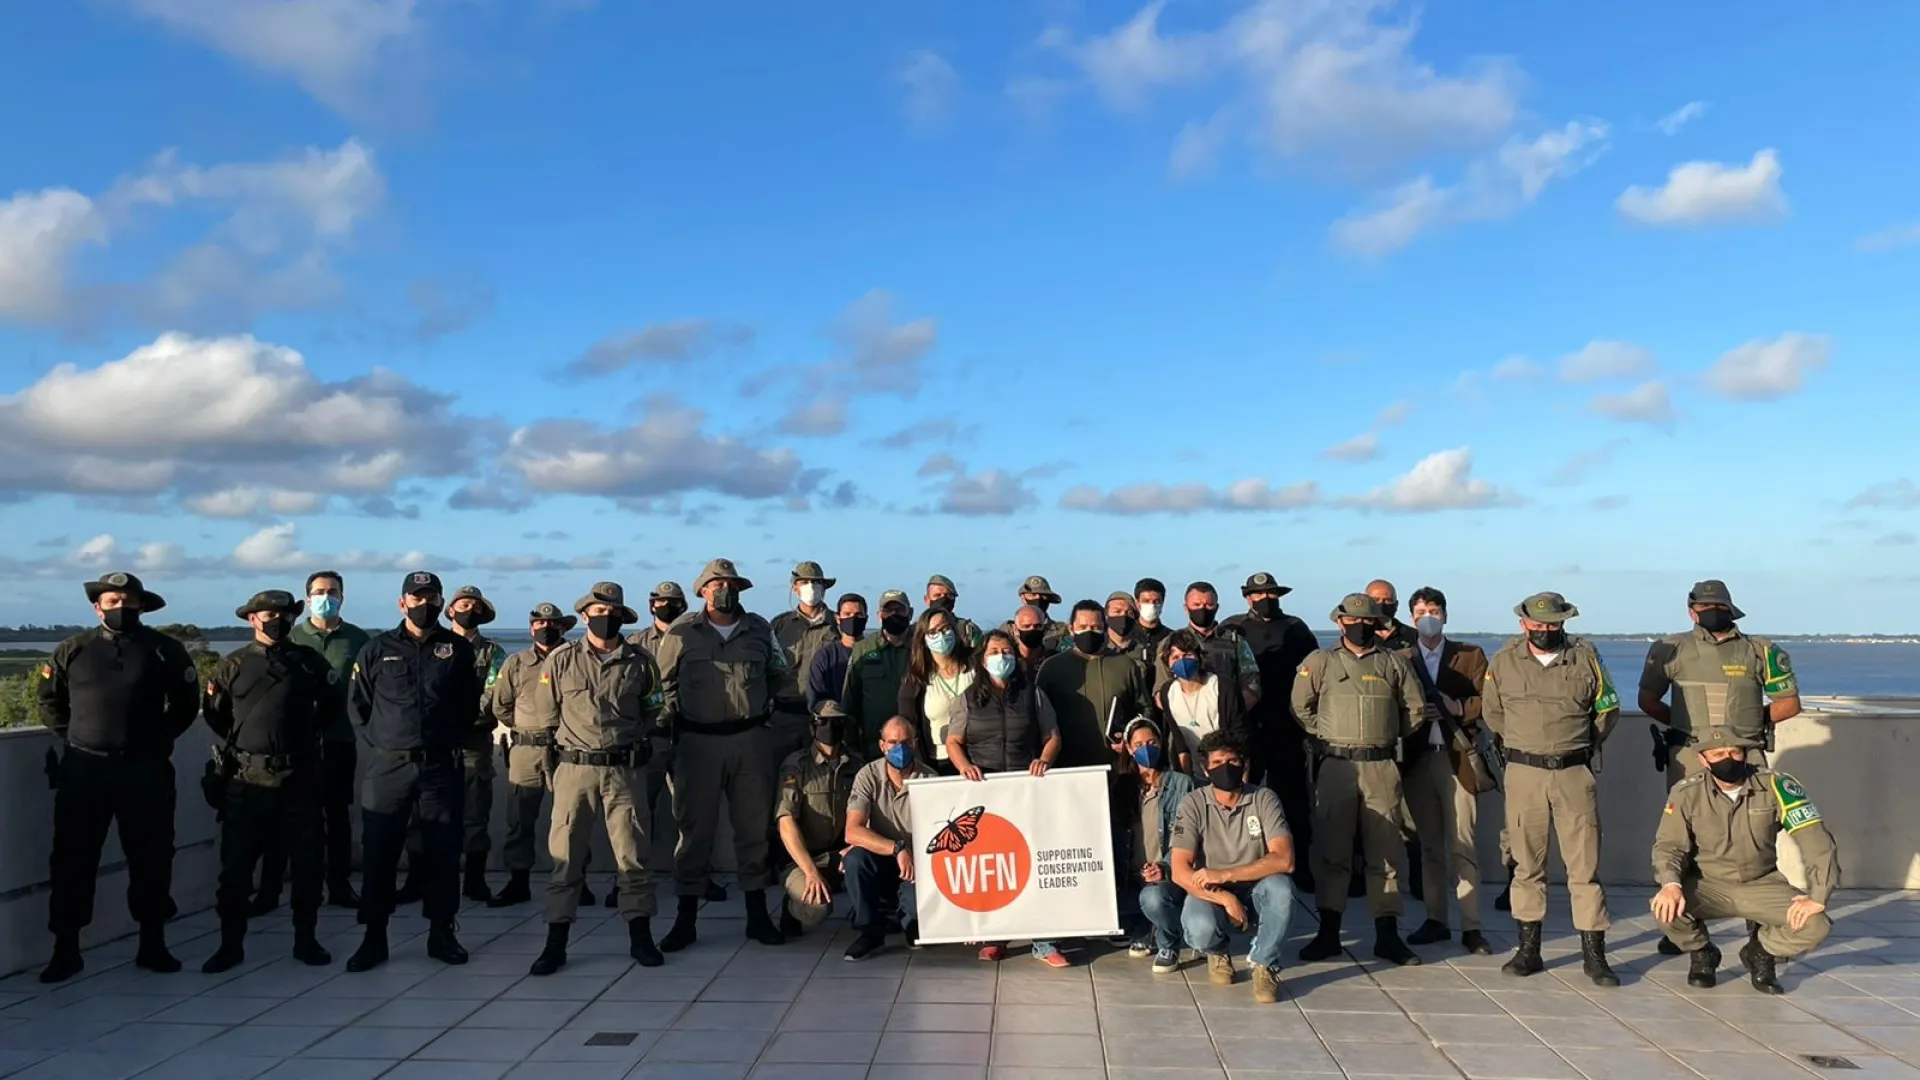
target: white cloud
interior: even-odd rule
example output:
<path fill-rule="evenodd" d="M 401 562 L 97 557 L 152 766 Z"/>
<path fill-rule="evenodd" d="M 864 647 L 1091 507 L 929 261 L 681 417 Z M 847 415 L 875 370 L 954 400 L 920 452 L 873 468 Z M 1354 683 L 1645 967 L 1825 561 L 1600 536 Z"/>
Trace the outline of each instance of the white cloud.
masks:
<path fill-rule="evenodd" d="M 1907 478 L 1879 483 L 1866 488 L 1848 500 L 1845 505 L 1851 508 L 1907 508 L 1920 507 L 1920 485 Z"/>
<path fill-rule="evenodd" d="M 989 468 L 971 476 L 963 471 L 953 474 L 942 491 L 936 507 L 939 512 L 963 516 L 1006 516 L 1035 504 L 1037 497 L 1018 475 L 996 468 Z"/>
<path fill-rule="evenodd" d="M 1708 103 L 1703 101 L 1691 101 L 1673 111 L 1656 122 L 1655 127 L 1667 136 L 1673 136 L 1689 123 L 1704 116 L 1708 110 Z"/>
<path fill-rule="evenodd" d="M 854 379 L 863 387 L 909 395 L 918 391 L 922 378 L 919 362 L 938 342 L 938 321 L 928 317 L 901 323 L 894 322 L 894 298 L 884 290 L 874 289 L 843 311 L 832 330 L 846 350 L 844 361 Z"/>
<path fill-rule="evenodd" d="M 1558 363 L 1560 379 L 1570 383 L 1587 383 L 1612 379 L 1632 378 L 1650 373 L 1654 369 L 1653 354 L 1644 347 L 1625 341 L 1597 339 L 1590 342 L 1580 350 L 1561 358 Z"/>
<path fill-rule="evenodd" d="M 69 557 L 69 561 L 80 567 L 105 569 L 113 560 L 118 549 L 115 538 L 108 534 L 100 534 L 81 544 Z"/>
<path fill-rule="evenodd" d="M 593 494 L 628 500 L 642 500 L 702 490 L 749 499 L 770 498 L 803 493 L 801 460 L 789 449 L 763 449 L 730 436 L 709 434 L 704 430 L 706 414 L 666 394 L 646 397 L 639 422 L 614 430 L 577 420 L 543 420 L 515 430 L 499 459 L 499 466 L 531 490 L 546 494 Z"/>
<path fill-rule="evenodd" d="M 68 189 L 48 189 L 37 192 L 19 192 L 0 204 L 0 317 L 36 324 L 59 323 L 68 312 L 66 285 L 72 262 L 83 245 L 103 243 L 107 237 L 106 223 L 89 197 Z"/>
<path fill-rule="evenodd" d="M 1471 476 L 1472 456 L 1470 446 L 1433 453 L 1421 460 L 1407 473 L 1364 495 L 1343 497 L 1340 501 L 1344 505 L 1395 512 L 1426 512 L 1450 509 L 1469 509 L 1517 502 L 1517 498 L 1487 480 Z"/>
<path fill-rule="evenodd" d="M 1055 111 L 1071 90 L 1071 84 L 1063 80 L 1040 77 L 1018 77 L 1007 81 L 1003 92 L 1011 106 L 1020 113 L 1027 123 L 1037 128 L 1045 127 L 1051 122 Z"/>
<path fill-rule="evenodd" d="M 1413 411 L 1414 407 L 1411 402 L 1402 400 L 1391 404 L 1381 410 L 1376 419 L 1377 426 L 1382 428 L 1399 426 L 1404 423 Z"/>
<path fill-rule="evenodd" d="M 298 546 L 296 527 L 288 522 L 264 527 L 240 541 L 227 558 L 230 565 L 239 570 L 290 573 L 308 572 L 322 566 L 344 570 L 373 570 L 452 569 L 459 565 L 456 561 L 429 555 L 417 550 L 394 555 L 355 550 L 329 554 L 309 552 Z"/>
<path fill-rule="evenodd" d="M 1327 460 L 1351 463 L 1363 463 L 1377 459 L 1380 454 L 1379 436 L 1372 432 L 1368 432 L 1333 445 L 1322 452 L 1321 457 Z"/>
<path fill-rule="evenodd" d="M 239 485 L 226 489 L 188 498 L 182 501 L 190 510 L 204 517 L 217 518 L 247 518 L 270 514 L 276 516 L 297 516 L 318 513 L 326 504 L 327 496 L 319 493 L 298 491 L 266 490 L 250 485 Z"/>
<path fill-rule="evenodd" d="M 691 317 L 650 324 L 637 331 L 610 336 L 597 342 L 564 368 L 566 374 L 580 376 L 608 374 L 644 360 L 675 363 L 706 357 L 724 349 L 743 347 L 753 342 L 754 332 L 749 326 L 703 317 Z"/>
<path fill-rule="evenodd" d="M 950 453 L 942 451 L 930 455 L 917 471 L 916 476 L 927 477 L 950 474 L 959 475 L 966 472 L 965 465 Z"/>
<path fill-rule="evenodd" d="M 1140 516 L 1164 513 L 1178 514 L 1209 510 L 1247 512 L 1298 510 L 1319 502 L 1318 485 L 1304 481 L 1276 489 L 1265 479 L 1251 478 L 1217 489 L 1200 482 L 1169 484 L 1150 482 L 1123 485 L 1105 492 L 1093 485 L 1076 485 L 1063 494 L 1058 505 L 1064 509 L 1121 516 Z"/>
<path fill-rule="evenodd" d="M 1547 482 L 1556 486 L 1570 486 L 1583 482 L 1591 471 L 1611 462 L 1618 451 L 1630 444 L 1630 439 L 1616 438 L 1594 449 L 1574 454 L 1554 470 Z"/>
<path fill-rule="evenodd" d="M 1623 422 L 1642 423 L 1661 428 L 1668 428 L 1674 423 L 1675 417 L 1668 388 L 1662 380 L 1650 380 L 1623 394 L 1598 394 L 1589 403 L 1590 410 L 1598 415 Z"/>
<path fill-rule="evenodd" d="M 1889 227 L 1860 238 L 1855 245 L 1857 250 L 1868 252 L 1885 251 L 1920 244 L 1920 222 L 1913 222 Z"/>
<path fill-rule="evenodd" d="M 932 50 L 921 49 L 914 52 L 900 70 L 899 79 L 906 92 L 905 107 L 908 118 L 917 128 L 928 129 L 938 126 L 946 117 L 960 88 L 960 77 L 950 62 Z"/>
<path fill-rule="evenodd" d="M 1522 381 L 1535 378 L 1543 373 L 1543 368 L 1537 363 L 1524 356 L 1514 355 L 1501 359 L 1491 370 L 1489 374 L 1492 379 L 1503 381 Z"/>
<path fill-rule="evenodd" d="M 797 405 L 778 422 L 778 430 L 787 434 L 812 437 L 838 434 L 845 431 L 848 425 L 846 399 L 835 396 L 823 396 Z"/>
<path fill-rule="evenodd" d="M 1782 169 L 1775 149 L 1759 150 L 1746 166 L 1700 161 L 1686 163 L 1671 169 L 1666 184 L 1658 188 L 1630 186 L 1615 203 L 1621 215 L 1642 224 L 1663 227 L 1763 221 L 1785 217 L 1790 207 L 1780 185 Z"/>
<path fill-rule="evenodd" d="M 1807 373 L 1826 368 L 1832 353 L 1831 339 L 1824 335 L 1812 335 L 1794 332 L 1785 334 L 1771 341 L 1757 340 L 1748 342 L 1723 354 L 1704 375 L 1707 386 L 1726 400 L 1745 402 L 1776 400 L 1799 392 L 1804 386 Z"/>
<path fill-rule="evenodd" d="M 1196 79 L 1206 72 L 1215 46 L 1205 38 L 1191 35 L 1164 37 L 1159 33 L 1158 22 L 1167 0 L 1152 0 L 1126 23 L 1107 34 L 1096 36 L 1077 46 L 1068 47 L 1101 96 L 1117 108 L 1133 109 L 1143 105 L 1151 90 L 1176 85 Z"/>
<path fill-rule="evenodd" d="M 1223 108 L 1207 121 L 1189 121 L 1176 136 L 1170 158 L 1169 171 L 1177 178 L 1195 176 L 1209 169 L 1232 136 L 1233 113 Z"/>

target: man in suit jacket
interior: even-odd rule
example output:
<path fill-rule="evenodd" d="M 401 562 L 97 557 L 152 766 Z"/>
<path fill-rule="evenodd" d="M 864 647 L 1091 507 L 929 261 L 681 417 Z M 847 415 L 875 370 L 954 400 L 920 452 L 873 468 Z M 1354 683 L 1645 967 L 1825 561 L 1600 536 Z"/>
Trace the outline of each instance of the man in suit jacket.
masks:
<path fill-rule="evenodd" d="M 1446 598 L 1439 590 L 1425 586 L 1412 595 L 1410 609 L 1418 641 L 1404 653 L 1423 683 L 1430 723 L 1408 741 L 1403 753 L 1403 787 L 1407 811 L 1416 832 L 1425 920 L 1406 940 L 1414 946 L 1451 940 L 1447 919 L 1448 893 L 1453 891 L 1459 900 L 1463 947 L 1469 952 L 1487 956 L 1491 951 L 1482 934 L 1478 898 L 1480 879 L 1475 839 L 1477 794 L 1491 789 L 1491 778 L 1480 755 L 1482 689 L 1489 662 L 1482 648 L 1445 638 Z"/>

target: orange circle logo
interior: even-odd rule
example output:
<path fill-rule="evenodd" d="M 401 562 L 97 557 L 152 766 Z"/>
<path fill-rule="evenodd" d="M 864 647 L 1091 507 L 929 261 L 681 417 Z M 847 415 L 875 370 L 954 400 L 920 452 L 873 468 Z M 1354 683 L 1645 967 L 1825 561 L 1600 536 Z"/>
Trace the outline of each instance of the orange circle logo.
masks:
<path fill-rule="evenodd" d="M 977 807 L 957 816 L 938 832 L 928 847 L 934 883 L 944 898 L 961 909 L 978 913 L 991 912 L 1005 908 L 1019 897 L 1031 877 L 1032 855 L 1026 838 L 1010 821 Z"/>

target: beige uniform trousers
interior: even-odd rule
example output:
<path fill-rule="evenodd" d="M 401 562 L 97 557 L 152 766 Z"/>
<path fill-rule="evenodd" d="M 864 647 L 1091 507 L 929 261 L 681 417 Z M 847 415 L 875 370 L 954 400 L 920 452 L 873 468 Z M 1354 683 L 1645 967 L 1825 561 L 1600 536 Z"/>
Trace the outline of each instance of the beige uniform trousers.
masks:
<path fill-rule="evenodd" d="M 1461 931 L 1481 930 L 1478 897 L 1480 882 L 1476 842 L 1477 801 L 1458 781 L 1446 752 L 1438 749 L 1425 753 L 1403 777 L 1408 814 L 1414 826 L 1422 860 L 1422 895 L 1426 918 L 1446 924 L 1449 890 L 1458 899 Z"/>
<path fill-rule="evenodd" d="M 1797 932 L 1788 927 L 1787 911 L 1792 901 L 1805 893 L 1776 871 L 1759 881 L 1744 883 L 1695 879 L 1682 882 L 1686 909 L 1679 919 L 1663 926 L 1667 938 L 1685 952 L 1695 952 L 1707 945 L 1709 938 L 1704 923 L 1713 919 L 1738 918 L 1760 923 L 1760 944 L 1769 954 L 1784 958 L 1807 953 L 1826 939 L 1833 925 L 1825 913 L 1815 915 Z"/>
<path fill-rule="evenodd" d="M 504 867 L 509 871 L 526 872 L 533 870 L 537 849 L 537 819 L 549 790 L 547 748 L 529 745 L 512 745 L 508 752 L 508 774 L 509 788 L 506 801 L 506 821 L 503 857 Z"/>
<path fill-rule="evenodd" d="M 1358 762 L 1327 756 L 1318 765 L 1312 853 L 1319 863 L 1314 869 L 1319 910 L 1342 911 L 1346 908 L 1356 834 L 1359 839 L 1366 876 L 1369 906 L 1373 918 L 1398 917 L 1402 909 L 1396 864 L 1404 852 L 1401 828 L 1402 785 L 1398 764 L 1393 760 Z"/>
<path fill-rule="evenodd" d="M 644 769 L 583 765 L 561 761 L 554 766 L 551 777 L 553 804 L 549 849 L 553 865 L 548 891 L 547 916 L 548 923 L 571 923 L 576 915 L 589 852 L 591 832 L 596 822 L 603 822 L 616 863 L 619 911 L 624 920 L 655 915 L 656 903 L 654 884 L 646 865 L 650 844 L 648 821 L 639 804 L 645 789 Z"/>
<path fill-rule="evenodd" d="M 679 836 L 674 855 L 674 874 L 679 897 L 704 895 L 724 794 L 734 835 L 738 880 L 743 891 L 766 890 L 772 882 L 768 869 L 768 832 L 774 809 L 776 776 L 765 747 L 767 734 L 763 727 L 733 734 L 711 735 L 688 731 L 682 734 L 674 754 L 672 796 Z"/>
<path fill-rule="evenodd" d="M 827 884 L 829 891 L 828 902 L 824 904 L 811 903 L 805 899 L 807 881 L 805 871 L 800 866 L 790 866 L 785 874 L 783 885 L 787 898 L 787 909 L 804 928 L 810 930 L 818 926 L 826 920 L 832 911 L 832 892 L 843 885 L 842 875 L 835 869 L 820 869 L 819 873 Z"/>
<path fill-rule="evenodd" d="M 1597 878 L 1601 854 L 1601 830 L 1594 773 L 1584 766 L 1551 771 L 1510 761 L 1505 770 L 1507 827 L 1516 869 L 1511 892 L 1512 915 L 1519 923 L 1544 921 L 1547 909 L 1546 874 L 1550 835 L 1557 836 L 1571 894 L 1575 929 L 1583 931 L 1605 931 L 1611 926 L 1604 891 Z"/>

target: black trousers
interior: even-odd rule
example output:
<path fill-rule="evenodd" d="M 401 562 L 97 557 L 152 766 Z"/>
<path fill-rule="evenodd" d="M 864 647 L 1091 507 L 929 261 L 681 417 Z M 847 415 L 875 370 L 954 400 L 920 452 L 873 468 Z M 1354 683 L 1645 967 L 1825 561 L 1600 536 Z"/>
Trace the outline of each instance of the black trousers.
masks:
<path fill-rule="evenodd" d="M 323 742 L 319 788 L 319 797 L 324 816 L 324 874 L 327 881 L 341 884 L 349 881 L 352 867 L 353 836 L 351 810 L 354 802 L 354 783 L 357 760 L 356 744 L 349 740 Z M 262 893 L 277 896 L 281 889 L 288 862 L 288 851 L 281 836 L 268 836 L 267 845 L 262 854 L 259 886 Z"/>
<path fill-rule="evenodd" d="M 321 799 L 322 777 L 318 768 L 293 772 L 282 777 L 278 786 L 247 782 L 244 774 L 230 780 L 222 812 L 220 842 L 221 868 L 216 894 L 216 910 L 224 923 L 246 921 L 256 864 L 272 850 L 284 851 L 291 860 L 292 913 L 295 926 L 315 926 L 321 899 L 325 868 L 323 845 L 324 815 Z"/>
<path fill-rule="evenodd" d="M 490 830 L 494 790 L 493 783 L 496 773 L 494 758 L 498 751 L 490 740 L 485 744 L 470 745 L 461 752 L 464 765 L 461 851 L 466 854 L 489 854 L 492 846 Z M 417 822 L 408 838 L 407 850 L 415 856 L 424 852 L 424 837 Z"/>
<path fill-rule="evenodd" d="M 1308 866 L 1307 854 L 1311 846 L 1314 794 L 1304 733 L 1290 715 L 1260 716 L 1254 741 L 1259 783 L 1273 791 L 1279 800 L 1292 837 L 1296 866 Z"/>
<path fill-rule="evenodd" d="M 418 821 L 422 837 L 423 912 L 432 921 L 452 920 L 458 912 L 464 773 L 460 755 L 452 752 L 436 754 L 421 762 L 410 761 L 406 755 L 371 749 L 361 785 L 363 864 L 360 917 L 362 923 L 384 923 L 395 909 L 396 875 L 411 823 Z"/>
<path fill-rule="evenodd" d="M 54 810 L 49 929 L 57 935 L 77 933 L 92 922 L 101 855 L 109 827 L 116 822 L 128 872 L 128 908 L 134 919 L 143 925 L 164 922 L 178 913 L 170 892 L 174 857 L 176 789 L 173 763 L 167 758 L 113 758 L 69 749 L 62 759 Z"/>

